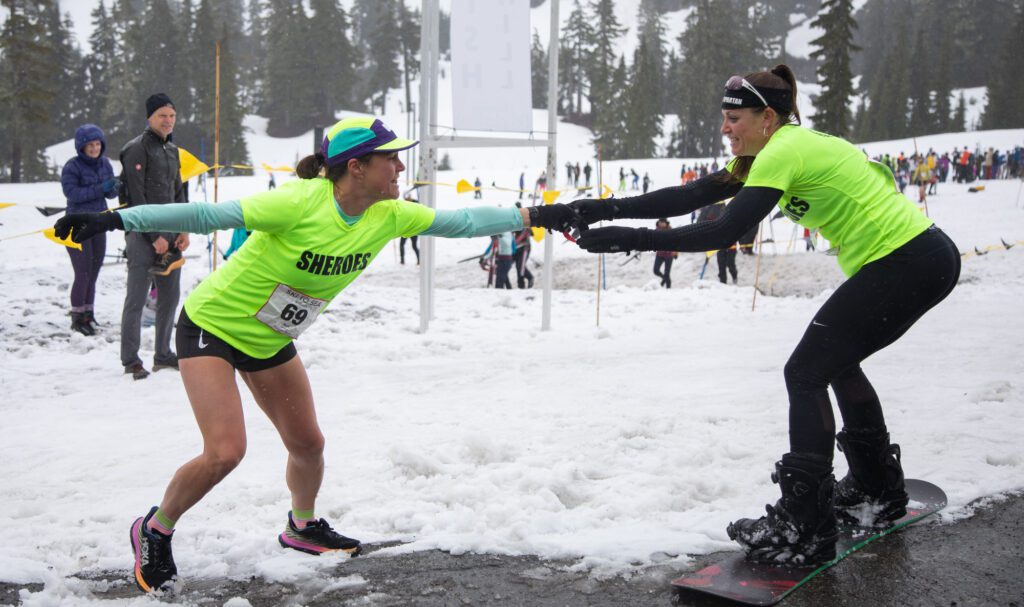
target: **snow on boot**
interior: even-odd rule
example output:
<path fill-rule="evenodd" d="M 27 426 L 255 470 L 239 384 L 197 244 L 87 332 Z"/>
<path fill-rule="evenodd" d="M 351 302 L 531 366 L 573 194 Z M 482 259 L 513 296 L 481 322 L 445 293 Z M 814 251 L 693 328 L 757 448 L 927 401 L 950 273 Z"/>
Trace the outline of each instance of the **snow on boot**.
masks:
<path fill-rule="evenodd" d="M 837 484 L 835 504 L 837 516 L 845 523 L 868 527 L 885 527 L 906 514 L 906 506 L 909 499 L 904 487 L 904 475 L 901 465 L 901 452 L 898 444 L 889 444 L 890 435 L 883 429 L 853 430 L 845 428 L 836 435 L 839 448 L 845 455 L 849 465 L 849 473 Z"/>
<path fill-rule="evenodd" d="M 727 526 L 727 534 L 745 549 L 749 560 L 776 565 L 809 566 L 826 562 L 834 558 L 838 529 L 833 508 L 835 482 L 830 461 L 819 455 L 787 453 L 776 465 L 771 479 L 780 485 L 782 496 L 774 506 L 766 505 L 767 515 L 758 519 L 741 519 Z"/>

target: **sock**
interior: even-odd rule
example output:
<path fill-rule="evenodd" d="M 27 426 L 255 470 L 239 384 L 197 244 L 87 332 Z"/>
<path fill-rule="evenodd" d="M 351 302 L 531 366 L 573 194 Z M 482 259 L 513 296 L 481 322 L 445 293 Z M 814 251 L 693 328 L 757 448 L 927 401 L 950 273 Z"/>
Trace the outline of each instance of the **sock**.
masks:
<path fill-rule="evenodd" d="M 291 518 L 294 525 L 297 529 L 304 529 L 308 523 L 314 520 L 314 509 L 302 510 L 293 508 L 291 512 Z"/>
<path fill-rule="evenodd" d="M 159 507 L 154 516 L 148 521 L 147 528 L 169 537 L 173 532 L 176 521 L 169 519 L 164 513 Z"/>

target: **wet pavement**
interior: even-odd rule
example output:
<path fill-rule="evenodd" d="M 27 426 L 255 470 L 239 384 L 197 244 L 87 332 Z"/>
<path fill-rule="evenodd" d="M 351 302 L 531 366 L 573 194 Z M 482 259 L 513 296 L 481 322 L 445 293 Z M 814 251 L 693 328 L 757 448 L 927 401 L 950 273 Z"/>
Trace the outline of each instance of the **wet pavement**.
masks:
<path fill-rule="evenodd" d="M 270 584 L 258 578 L 250 581 L 208 580 L 185 581 L 183 590 L 171 601 L 200 605 L 222 605 L 232 597 L 245 597 L 253 607 L 358 605 L 365 606 L 469 606 L 492 605 L 527 606 L 672 606 L 715 607 L 736 604 L 673 588 L 671 580 L 721 559 L 722 554 L 700 556 L 686 569 L 675 563 L 656 565 L 612 579 L 596 579 L 583 572 L 572 571 L 573 561 L 544 561 L 537 558 L 465 554 L 455 556 L 438 550 L 399 555 L 369 552 L 340 566 L 338 576 L 349 584 L 326 578 L 319 587 Z M 973 516 L 953 524 L 922 523 L 905 529 L 870 544 L 800 588 L 780 604 L 787 607 L 848 606 L 966 607 L 981 606 L 1024 607 L 1024 495 L 1015 495 L 1002 501 L 979 506 Z M 109 572 L 81 579 L 95 599 L 130 598 L 139 594 L 127 573 Z M 20 588 L 38 592 L 42 585 L 0 584 L 0 604 L 18 605 Z M 350 583 L 358 575 L 362 583 Z"/>

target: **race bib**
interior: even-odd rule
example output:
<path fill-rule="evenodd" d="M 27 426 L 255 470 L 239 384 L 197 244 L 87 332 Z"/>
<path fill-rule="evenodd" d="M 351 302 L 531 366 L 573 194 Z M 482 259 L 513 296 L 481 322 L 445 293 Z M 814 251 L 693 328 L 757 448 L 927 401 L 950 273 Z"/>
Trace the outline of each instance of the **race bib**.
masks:
<path fill-rule="evenodd" d="M 314 298 L 293 289 L 283 284 L 279 283 L 267 301 L 255 316 L 258 320 L 274 330 L 295 339 L 312 324 L 318 315 L 326 307 L 327 301 Z"/>

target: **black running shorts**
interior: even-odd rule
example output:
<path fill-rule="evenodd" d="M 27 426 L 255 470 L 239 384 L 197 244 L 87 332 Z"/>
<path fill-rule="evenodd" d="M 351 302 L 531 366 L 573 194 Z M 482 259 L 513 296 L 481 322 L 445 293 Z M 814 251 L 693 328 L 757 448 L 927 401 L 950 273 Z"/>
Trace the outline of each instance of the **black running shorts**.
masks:
<path fill-rule="evenodd" d="M 221 357 L 239 371 L 254 372 L 265 370 L 283 364 L 296 356 L 297 352 L 294 344 L 290 342 L 270 358 L 263 359 L 251 357 L 195 324 L 188 316 L 184 308 L 182 308 L 177 324 L 175 345 L 179 359 L 207 356 Z"/>

